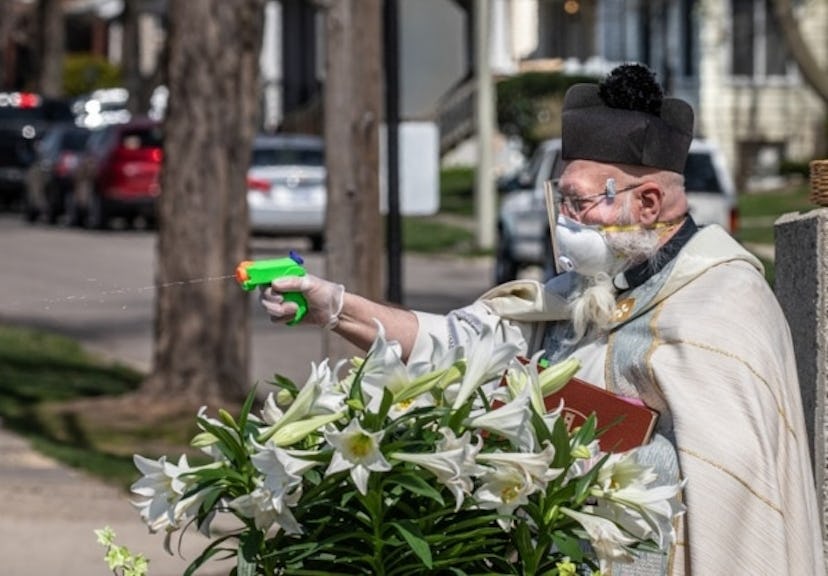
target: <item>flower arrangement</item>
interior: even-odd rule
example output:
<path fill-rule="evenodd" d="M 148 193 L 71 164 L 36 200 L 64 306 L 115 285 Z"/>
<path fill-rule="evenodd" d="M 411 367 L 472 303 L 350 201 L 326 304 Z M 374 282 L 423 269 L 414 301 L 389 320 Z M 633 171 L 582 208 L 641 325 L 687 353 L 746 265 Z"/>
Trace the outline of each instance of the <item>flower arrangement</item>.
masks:
<path fill-rule="evenodd" d="M 580 367 L 574 358 L 548 367 L 539 366 L 540 354 L 520 363 L 516 345 L 497 342 L 491 331 L 485 329 L 466 346 L 447 349 L 436 342 L 430 361 L 405 364 L 396 343 L 387 340 L 381 325 L 377 337 L 367 355 L 330 367 L 327 360 L 314 366 L 302 388 L 282 376 L 274 380 L 280 392 L 268 395 L 258 416 L 252 412 L 254 392 L 236 417 L 221 409 L 215 419 L 201 409 L 193 444 L 209 455 L 209 463 L 192 467 L 183 455 L 177 463 L 134 456 L 142 477 L 131 486 L 142 518 L 153 531 L 166 531 L 168 551 L 171 534 L 194 523 L 211 541 L 184 573 L 193 574 L 211 559 L 235 557 L 237 575 L 271 576 L 277 574 L 361 574 L 402 575 L 428 573 L 491 574 L 598 575 L 612 562 L 632 560 L 640 550 L 665 551 L 674 539 L 672 520 L 683 511 L 677 500 L 681 486 L 651 486 L 656 475 L 636 463 L 635 450 L 614 455 L 600 452 L 594 417 L 576 430 L 568 432 L 560 409 L 547 413 L 542 398 L 563 386 Z M 212 531 L 216 517 L 232 519 L 233 527 Z"/>

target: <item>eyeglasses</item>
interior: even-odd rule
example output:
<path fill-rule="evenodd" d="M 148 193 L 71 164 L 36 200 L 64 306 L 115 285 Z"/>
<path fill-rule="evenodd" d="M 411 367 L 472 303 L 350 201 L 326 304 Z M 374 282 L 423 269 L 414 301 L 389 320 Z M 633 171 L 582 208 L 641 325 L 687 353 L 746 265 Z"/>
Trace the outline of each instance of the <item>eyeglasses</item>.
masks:
<path fill-rule="evenodd" d="M 599 202 L 599 199 L 604 198 L 611 200 L 618 194 L 630 191 L 641 186 L 644 182 L 635 183 L 618 190 L 614 178 L 607 178 L 604 190 L 602 193 L 585 196 L 569 195 L 563 194 L 560 190 L 558 181 L 554 180 L 552 183 L 556 213 L 560 213 L 563 207 L 568 215 L 579 217 L 585 212 Z"/>

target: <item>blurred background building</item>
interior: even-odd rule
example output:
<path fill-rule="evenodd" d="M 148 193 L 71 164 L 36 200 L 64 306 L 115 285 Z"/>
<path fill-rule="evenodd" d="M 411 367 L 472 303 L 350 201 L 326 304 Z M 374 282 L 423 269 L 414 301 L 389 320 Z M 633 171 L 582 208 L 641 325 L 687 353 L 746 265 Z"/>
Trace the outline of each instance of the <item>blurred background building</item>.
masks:
<path fill-rule="evenodd" d="M 488 59 L 497 85 L 528 86 L 537 75 L 550 74 L 597 77 L 622 61 L 642 61 L 653 68 L 670 93 L 693 102 L 697 112 L 697 135 L 715 140 L 724 153 L 740 190 L 772 182 L 789 164 L 802 164 L 826 154 L 826 102 L 808 86 L 787 49 L 772 7 L 772 0 L 398 0 L 399 16 L 401 119 L 432 122 L 439 126 L 441 155 L 451 154 L 474 136 L 475 7 L 486 1 L 491 9 Z M 63 33 L 64 96 L 78 97 L 98 88 L 125 87 L 130 95 L 140 91 L 144 104 L 135 109 L 164 110 L 162 62 L 166 29 L 166 0 L 0 0 L 0 90 L 38 90 L 39 60 L 44 53 L 41 31 L 57 9 Z M 324 29 L 319 5 L 311 0 L 268 1 L 262 56 L 262 130 L 322 133 L 322 85 L 324 81 Z M 824 71 L 828 67 L 828 0 L 793 1 L 801 36 Z M 556 136 L 560 91 L 534 98 L 531 109 L 536 141 Z M 507 135 L 524 92 L 497 90 L 499 127 Z"/>

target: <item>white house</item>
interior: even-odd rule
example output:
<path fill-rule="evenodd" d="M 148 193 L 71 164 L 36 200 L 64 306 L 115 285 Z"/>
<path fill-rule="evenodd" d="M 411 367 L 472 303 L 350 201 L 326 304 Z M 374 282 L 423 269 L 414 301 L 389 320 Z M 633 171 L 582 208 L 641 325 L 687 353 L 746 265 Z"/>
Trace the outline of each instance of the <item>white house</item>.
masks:
<path fill-rule="evenodd" d="M 509 74 L 540 61 L 557 62 L 564 68 L 601 72 L 622 61 L 647 62 L 672 94 L 690 100 L 697 112 L 697 134 L 715 140 L 725 153 L 737 181 L 746 186 L 759 177 L 777 173 L 781 161 L 805 162 L 826 155 L 826 104 L 804 83 L 795 63 L 788 55 L 769 0 L 492 0 L 494 29 L 491 59 L 494 69 Z M 828 0 L 794 1 L 802 37 L 823 69 L 828 71 Z"/>

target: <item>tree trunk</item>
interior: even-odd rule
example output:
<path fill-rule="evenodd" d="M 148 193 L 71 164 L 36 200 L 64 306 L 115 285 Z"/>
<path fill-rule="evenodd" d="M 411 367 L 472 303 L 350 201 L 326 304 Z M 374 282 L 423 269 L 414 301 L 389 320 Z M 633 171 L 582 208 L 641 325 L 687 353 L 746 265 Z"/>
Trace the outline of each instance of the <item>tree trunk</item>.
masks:
<path fill-rule="evenodd" d="M 327 3 L 325 35 L 327 46 L 325 88 L 325 139 L 328 195 L 326 232 L 327 256 L 327 279 L 344 284 L 348 290 L 374 300 L 381 298 L 381 255 L 383 251 L 379 205 L 379 131 L 382 114 L 381 0 L 333 0 Z M 357 350 L 335 335 L 329 335 L 325 344 L 326 355 L 335 360 L 353 355 Z"/>
<path fill-rule="evenodd" d="M 139 97 L 142 80 L 139 67 L 140 49 L 138 27 L 139 12 L 137 0 L 124 0 L 121 22 L 123 27 L 122 46 L 122 63 L 121 67 L 123 83 L 129 94 L 127 106 L 131 114 L 136 115 L 148 108 Z"/>
<path fill-rule="evenodd" d="M 37 4 L 36 31 L 37 37 L 36 56 L 38 75 L 38 91 L 44 96 L 57 99 L 63 95 L 63 72 L 65 37 L 62 2 L 61 0 L 39 0 Z"/>
<path fill-rule="evenodd" d="M 151 99 L 153 91 L 159 84 L 163 83 L 163 68 L 160 64 L 156 69 L 147 74 L 142 71 L 140 65 L 140 59 L 143 40 L 139 32 L 139 21 L 148 9 L 146 0 L 125 0 L 121 17 L 123 29 L 122 48 L 122 71 L 123 83 L 129 94 L 128 109 L 134 115 L 145 115 L 150 108 Z M 160 61 L 165 61 L 166 44 L 165 40 Z"/>
<path fill-rule="evenodd" d="M 774 0 L 773 2 L 777 19 L 780 25 L 787 46 L 798 66 L 806 82 L 824 102 L 828 105 L 828 70 L 823 70 L 818 63 L 813 53 L 803 39 L 799 29 L 797 21 L 793 14 L 792 0 Z"/>
<path fill-rule="evenodd" d="M 0 19 L 0 91 L 4 91 L 11 87 L 11 80 L 8 67 L 8 55 L 10 48 L 10 44 L 11 32 L 17 24 L 15 7 L 10 0 L 0 0 L 0 12 L 3 16 Z"/>
<path fill-rule="evenodd" d="M 156 307 L 153 374 L 143 385 L 141 393 L 178 402 L 214 402 L 238 399 L 249 391 L 250 343 L 248 297 L 231 278 L 236 265 L 246 257 L 248 248 L 248 221 L 246 199 L 246 178 L 252 143 L 258 124 L 259 62 L 264 20 L 264 0 L 199 0 L 172 0 L 169 5 L 169 24 L 167 72 L 169 97 L 165 127 L 164 162 L 161 181 L 156 281 Z"/>

